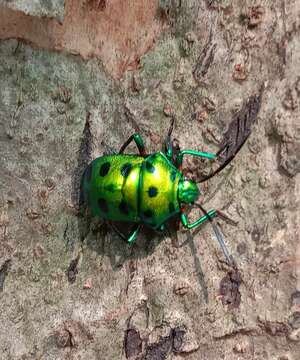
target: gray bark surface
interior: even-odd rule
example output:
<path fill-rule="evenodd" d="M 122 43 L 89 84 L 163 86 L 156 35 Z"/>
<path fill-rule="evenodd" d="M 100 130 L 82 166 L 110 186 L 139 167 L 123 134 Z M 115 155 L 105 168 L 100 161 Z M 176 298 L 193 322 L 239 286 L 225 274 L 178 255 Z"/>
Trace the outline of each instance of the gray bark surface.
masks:
<path fill-rule="evenodd" d="M 300 82 L 300 6 L 297 0 L 254 1 L 159 1 L 158 17 L 168 25 L 153 47 L 140 60 L 139 69 L 125 72 L 121 80 L 113 80 L 98 59 L 83 60 L 80 56 L 38 49 L 14 39 L 0 41 L 0 359 L 75 359 L 142 359 L 146 360 L 257 359 L 296 360 L 300 358 L 300 270 L 299 215 L 300 125 L 299 120 Z M 167 133 L 172 113 L 176 118 L 174 133 L 182 148 L 214 152 L 234 115 L 251 95 L 257 94 L 262 85 L 264 89 L 258 120 L 249 139 L 231 164 L 223 171 L 201 187 L 203 207 L 220 209 L 237 222 L 237 227 L 218 220 L 229 249 L 236 261 L 239 273 L 229 271 L 209 223 L 193 231 L 160 235 L 144 230 L 132 248 L 100 222 L 93 220 L 89 231 L 85 232 L 85 219 L 78 214 L 78 190 L 80 177 L 88 161 L 110 150 L 117 150 L 132 133 L 140 132 L 149 151 L 158 151 Z M 212 163 L 189 159 L 184 164 L 190 177 L 207 173 Z M 89 142 L 85 131 L 87 121 L 90 127 Z M 191 217 L 199 215 L 193 211 Z"/>
<path fill-rule="evenodd" d="M 23 12 L 28 15 L 43 17 L 55 18 L 60 21 L 63 21 L 64 13 L 64 0 L 33 0 L 29 1 L 19 0 L 0 0 L 0 6 L 7 7 L 11 9 Z"/>

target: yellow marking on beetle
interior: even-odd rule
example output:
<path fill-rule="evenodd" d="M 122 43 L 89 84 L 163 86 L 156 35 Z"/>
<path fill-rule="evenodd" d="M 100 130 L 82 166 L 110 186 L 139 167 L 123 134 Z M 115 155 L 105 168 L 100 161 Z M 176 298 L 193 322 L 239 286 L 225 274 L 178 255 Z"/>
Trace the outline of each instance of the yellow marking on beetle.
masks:
<path fill-rule="evenodd" d="M 137 186 L 141 168 L 140 164 L 133 166 L 129 174 L 125 180 L 124 185 L 122 189 L 122 194 L 123 192 L 124 199 L 128 204 L 130 208 L 133 212 L 137 214 L 138 206 L 138 191 Z"/>
<path fill-rule="evenodd" d="M 153 217 L 146 222 L 150 223 L 154 222 L 159 225 L 166 217 L 169 212 L 169 207 L 170 203 L 174 203 L 174 207 L 178 208 L 177 194 L 175 190 L 178 186 L 179 176 L 176 177 L 175 181 L 172 182 L 170 178 L 170 166 L 167 162 L 163 156 L 158 156 L 153 159 L 152 164 L 156 170 L 153 173 L 149 171 L 144 170 L 141 185 L 141 214 L 146 211 L 150 209 L 153 211 Z M 149 188 L 154 186 L 157 190 L 157 195 L 153 197 L 149 196 Z"/>

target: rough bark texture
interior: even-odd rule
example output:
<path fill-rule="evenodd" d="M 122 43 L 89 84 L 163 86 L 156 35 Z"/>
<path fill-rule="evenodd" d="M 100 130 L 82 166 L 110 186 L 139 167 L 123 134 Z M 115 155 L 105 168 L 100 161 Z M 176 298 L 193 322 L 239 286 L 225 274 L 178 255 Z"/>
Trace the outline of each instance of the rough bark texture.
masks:
<path fill-rule="evenodd" d="M 28 15 L 42 17 L 56 18 L 58 21 L 62 22 L 64 17 L 64 0 L 33 0 L 29 1 L 19 0 L 0 0 L 0 6 L 3 6 L 5 8 L 9 8 L 13 10 L 17 10 L 23 12 Z"/>
<path fill-rule="evenodd" d="M 6 8 L 0 8 L 0 39 L 18 38 L 30 43 L 34 46 L 51 50 L 64 51 L 73 54 L 78 54 L 87 59 L 95 56 L 101 59 L 106 70 L 115 78 L 121 77 L 125 70 L 139 68 L 139 57 L 152 47 L 156 37 L 160 34 L 165 22 L 161 19 L 158 7 L 157 0 L 108 0 L 66 0 L 64 18 L 63 23 L 51 18 L 46 19 L 27 15 L 20 11 L 16 11 Z"/>
<path fill-rule="evenodd" d="M 37 49 L 16 39 L 2 40 L 0 44 L 0 238 L 0 359 L 111 359 L 177 360 L 226 359 L 300 359 L 300 336 L 299 153 L 300 45 L 300 6 L 297 0 L 234 1 L 162 0 L 156 3 L 155 16 L 144 24 L 166 30 L 157 38 L 159 31 L 150 35 L 157 41 L 150 52 L 138 44 L 145 38 L 143 23 L 139 23 L 139 31 L 119 27 L 117 32 L 131 35 L 137 47 L 121 48 L 119 55 L 129 54 L 140 65 L 133 71 L 119 67 L 118 54 L 102 55 L 94 50 L 89 61 L 67 53 L 51 51 L 52 45 Z M 111 149 L 117 149 L 134 131 L 139 131 L 151 151 L 159 150 L 167 131 L 172 114 L 177 118 L 174 133 L 182 148 L 214 152 L 228 125 L 247 99 L 258 92 L 265 86 L 259 118 L 248 140 L 231 165 L 202 186 L 202 201 L 206 208 L 219 208 L 239 224 L 235 226 L 219 222 L 239 271 L 233 271 L 226 266 L 209 224 L 194 231 L 160 235 L 143 231 L 131 249 L 100 222 L 92 221 L 90 232 L 85 231 L 85 219 L 78 214 L 78 183 L 87 161 Z M 210 173 L 210 163 L 187 159 L 184 166 L 191 177 Z M 118 1 L 90 1 L 104 13 Z M 106 23 L 113 34 L 124 21 L 121 16 Z M 92 22 L 83 37 L 93 33 Z M 5 38 L 5 30 L 0 24 L 0 38 Z M 28 40 L 26 30 L 20 38 Z M 148 2 L 144 1 L 145 14 Z"/>

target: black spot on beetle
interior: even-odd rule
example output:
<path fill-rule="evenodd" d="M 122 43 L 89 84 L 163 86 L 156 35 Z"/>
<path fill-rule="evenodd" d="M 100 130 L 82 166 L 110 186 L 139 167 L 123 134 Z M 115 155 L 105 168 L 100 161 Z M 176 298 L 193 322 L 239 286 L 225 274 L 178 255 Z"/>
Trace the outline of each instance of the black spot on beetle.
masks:
<path fill-rule="evenodd" d="M 145 164 L 147 171 L 151 172 L 149 173 L 153 173 L 155 172 L 155 168 L 151 162 L 150 161 L 146 161 L 146 164 Z"/>
<path fill-rule="evenodd" d="M 107 203 L 105 199 L 101 198 L 99 198 L 98 201 L 98 205 L 101 211 L 107 213 L 109 211 Z"/>
<path fill-rule="evenodd" d="M 119 209 L 122 214 L 127 215 L 129 214 L 129 208 L 127 203 L 125 202 L 127 201 L 122 200 L 120 204 L 119 205 Z"/>
<path fill-rule="evenodd" d="M 103 177 L 107 175 L 110 169 L 111 164 L 109 163 L 111 162 L 105 162 L 105 163 L 101 165 L 99 172 L 99 175 Z"/>
<path fill-rule="evenodd" d="M 173 183 L 174 182 L 176 178 L 176 172 L 174 169 L 172 172 L 171 170 L 170 179 Z"/>
<path fill-rule="evenodd" d="M 175 207 L 173 202 L 170 202 L 169 205 L 169 212 L 172 213 L 175 211 Z"/>
<path fill-rule="evenodd" d="M 125 163 L 121 168 L 121 173 L 123 177 L 127 177 L 129 174 L 132 167 L 132 164 L 130 163 Z"/>
<path fill-rule="evenodd" d="M 149 210 L 144 211 L 144 216 L 147 220 L 148 219 L 152 218 L 153 214 L 153 212 L 152 211 L 148 209 Z"/>
<path fill-rule="evenodd" d="M 158 193 L 158 189 L 156 187 L 152 186 L 150 186 L 148 190 L 148 193 L 149 197 L 156 197 Z"/>

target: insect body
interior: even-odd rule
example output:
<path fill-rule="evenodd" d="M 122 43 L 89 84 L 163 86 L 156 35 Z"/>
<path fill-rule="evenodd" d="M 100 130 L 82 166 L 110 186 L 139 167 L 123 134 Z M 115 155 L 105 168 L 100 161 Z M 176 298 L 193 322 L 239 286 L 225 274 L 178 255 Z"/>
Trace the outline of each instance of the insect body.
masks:
<path fill-rule="evenodd" d="M 127 221 L 137 223 L 144 223 L 158 230 L 172 215 L 179 212 L 180 207 L 177 194 L 179 183 L 182 177 L 180 173 L 164 154 L 158 152 L 150 155 L 145 158 L 134 155 L 115 155 L 99 157 L 92 162 L 89 167 L 84 180 L 84 186 L 93 215 L 98 216 L 105 219 L 117 221 Z"/>
<path fill-rule="evenodd" d="M 183 207 L 187 204 L 192 204 L 198 199 L 200 192 L 195 182 L 184 177 L 181 168 L 184 154 L 214 159 L 216 155 L 208 153 L 198 152 L 190 150 L 180 151 L 174 160 L 174 150 L 169 138 L 172 131 L 170 131 L 165 144 L 165 151 L 147 155 L 142 139 L 138 134 L 133 134 L 122 147 L 119 154 L 99 157 L 90 164 L 85 171 L 82 181 L 82 190 L 84 199 L 90 209 L 93 216 L 97 216 L 110 221 L 123 221 L 135 223 L 134 229 L 126 240 L 130 243 L 134 241 L 141 225 L 145 225 L 156 230 L 164 230 L 166 222 L 172 217 L 179 214 L 182 224 L 187 228 L 193 228 L 217 214 L 215 210 L 209 212 L 192 224 L 188 223 L 187 217 L 183 212 Z M 135 141 L 140 153 L 139 155 L 126 155 L 122 153 L 131 141 Z"/>
<path fill-rule="evenodd" d="M 207 176 L 197 181 L 198 183 L 206 181 L 224 168 L 235 156 L 250 134 L 252 124 L 255 122 L 260 106 L 263 87 L 259 95 L 250 97 L 243 107 L 236 115 L 230 124 L 219 146 L 220 150 L 216 154 L 189 150 L 181 150 L 170 140 L 174 123 L 173 119 L 162 151 L 151 154 L 146 153 L 142 138 L 139 134 L 132 135 L 123 145 L 118 154 L 100 157 L 94 160 L 86 169 L 82 179 L 81 190 L 81 197 L 90 209 L 93 216 L 97 216 L 109 221 L 116 232 L 130 243 L 134 242 L 141 226 L 145 225 L 159 231 L 164 230 L 166 222 L 171 218 L 177 216 L 185 228 L 190 229 L 197 227 L 208 219 L 211 223 L 214 216 L 220 216 L 229 221 L 227 217 L 219 211 L 213 209 L 207 212 L 200 204 L 196 202 L 200 194 L 197 183 L 184 177 L 182 170 L 183 156 L 195 156 L 219 161 L 219 167 Z M 197 205 L 205 214 L 192 223 L 189 222 L 184 210 L 189 205 Z M 225 245 L 222 233 L 215 223 L 212 224 L 216 237 L 228 261 L 234 263 Z M 115 221 L 127 221 L 135 225 L 127 238 L 113 223 Z M 133 140 L 139 151 L 139 155 L 126 155 L 122 153 Z"/>

